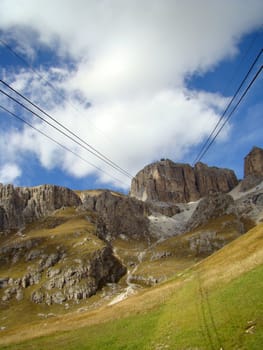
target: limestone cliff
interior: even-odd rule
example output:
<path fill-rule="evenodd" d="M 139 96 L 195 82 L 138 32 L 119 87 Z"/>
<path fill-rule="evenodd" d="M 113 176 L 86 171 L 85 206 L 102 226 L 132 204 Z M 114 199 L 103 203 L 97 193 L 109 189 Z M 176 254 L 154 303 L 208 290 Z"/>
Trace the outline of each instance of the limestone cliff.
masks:
<path fill-rule="evenodd" d="M 236 212 L 233 199 L 229 194 L 215 193 L 217 194 L 212 194 L 205 197 L 201 199 L 191 217 L 187 225 L 187 229 L 189 231 L 206 223 L 211 219 L 214 219 L 224 215 L 235 214 Z"/>
<path fill-rule="evenodd" d="M 200 197 L 203 197 L 216 192 L 222 193 L 226 193 L 233 189 L 238 183 L 236 176 L 233 170 L 223 168 L 213 167 L 209 167 L 205 164 L 199 162 L 195 166 L 194 170 L 195 174 L 197 190 L 198 190 Z"/>
<path fill-rule="evenodd" d="M 89 297 L 94 294 L 107 283 L 115 283 L 126 273 L 126 269 L 114 255 L 111 247 L 107 245 L 87 231 L 63 234 L 63 229 L 56 235 L 51 234 L 55 231 L 45 228 L 50 235 L 35 238 L 30 236 L 29 230 L 24 236 L 10 235 L 10 239 L 5 242 L 0 248 L 0 300 L 5 303 L 15 299 L 19 300 L 28 299 L 35 303 L 58 304 L 68 301 L 76 302 Z M 78 220 L 79 216 L 75 214 L 75 220 Z M 37 234 L 42 234 L 40 229 Z M 14 276 L 11 271 L 16 271 Z M 49 218 L 55 220 L 55 216 Z"/>
<path fill-rule="evenodd" d="M 10 229 L 17 229 L 23 227 L 26 223 L 31 222 L 41 217 L 43 217 L 64 206 L 77 206 L 81 204 L 81 200 L 74 192 L 67 188 L 53 185 L 44 185 L 33 187 L 15 187 L 12 185 L 4 185 L 0 184 L 0 231 Z"/>
<path fill-rule="evenodd" d="M 241 191 L 245 192 L 246 191 L 254 187 L 260 183 L 263 179 L 263 149 L 257 147 L 253 147 L 252 149 L 245 158 L 244 165 L 244 178 L 241 184 Z"/>
<path fill-rule="evenodd" d="M 138 239 L 149 235 L 147 214 L 149 213 L 149 208 L 142 202 L 135 199 L 124 196 L 118 195 L 115 193 L 108 191 L 102 191 L 95 195 L 82 194 L 83 208 L 86 210 L 92 210 L 98 214 L 97 225 L 97 235 L 103 239 L 109 241 L 119 236 L 125 236 L 128 238 L 133 238 Z"/>
<path fill-rule="evenodd" d="M 244 178 L 241 182 L 240 187 L 241 192 L 245 192 L 260 184 L 263 179 L 263 149 L 258 147 L 253 147 L 252 149 L 245 158 L 244 165 Z"/>
<path fill-rule="evenodd" d="M 253 147 L 251 151 L 249 153 L 245 158 L 244 165 L 244 177 L 252 176 L 259 177 L 263 178 L 263 149 L 258 147 Z"/>
<path fill-rule="evenodd" d="M 211 193 L 218 192 L 226 193 L 236 186 L 238 182 L 236 177 L 233 171 L 228 169 L 222 169 L 214 167 L 209 167 L 202 163 L 197 163 L 194 168 L 187 164 L 181 164 L 175 163 L 170 160 L 162 160 L 162 161 L 151 164 L 147 166 L 136 175 L 132 182 L 131 187 L 130 196 L 145 201 L 158 201 L 176 203 L 181 203 L 198 200 L 198 199 Z"/>

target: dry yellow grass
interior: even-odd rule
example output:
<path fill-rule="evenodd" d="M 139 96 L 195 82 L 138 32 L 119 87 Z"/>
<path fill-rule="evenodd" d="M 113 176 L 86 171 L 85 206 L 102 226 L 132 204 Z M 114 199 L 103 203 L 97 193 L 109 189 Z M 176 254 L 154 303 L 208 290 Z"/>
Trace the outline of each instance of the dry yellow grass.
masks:
<path fill-rule="evenodd" d="M 219 251 L 204 260 L 195 266 L 200 271 L 204 277 L 204 282 L 207 286 L 212 285 L 216 282 L 217 283 L 226 282 L 263 263 L 263 223 L 260 223 L 249 231 L 244 235 L 229 244 Z"/>
<path fill-rule="evenodd" d="M 0 338 L 0 344 L 5 344 L 14 343 L 35 338 L 57 332 L 66 331 L 87 326 L 104 323 L 129 316 L 133 314 L 141 313 L 145 313 L 161 303 L 164 303 L 175 291 L 183 282 L 183 280 L 178 280 L 171 285 L 169 284 L 165 284 L 147 291 L 143 291 L 138 294 L 127 299 L 120 303 L 111 306 L 105 305 L 95 310 L 86 312 L 79 313 L 78 311 L 39 322 L 32 324 L 22 325 L 6 332 L 4 336 Z"/>
<path fill-rule="evenodd" d="M 210 289 L 234 279 L 257 266 L 263 264 L 263 222 L 250 231 L 211 256 L 205 259 L 191 268 L 184 271 L 181 275 L 169 281 L 147 290 L 142 291 L 118 304 L 111 306 L 105 305 L 95 310 L 81 313 L 75 312 L 69 313 L 65 315 L 39 322 L 20 326 L 5 332 L 0 341 L 0 344 L 4 344 L 11 343 L 42 336 L 57 332 L 66 331 L 96 324 L 100 324 L 140 313 L 146 313 L 161 304 L 165 304 L 172 295 L 175 298 L 177 292 L 197 275 L 201 276 L 203 287 Z"/>

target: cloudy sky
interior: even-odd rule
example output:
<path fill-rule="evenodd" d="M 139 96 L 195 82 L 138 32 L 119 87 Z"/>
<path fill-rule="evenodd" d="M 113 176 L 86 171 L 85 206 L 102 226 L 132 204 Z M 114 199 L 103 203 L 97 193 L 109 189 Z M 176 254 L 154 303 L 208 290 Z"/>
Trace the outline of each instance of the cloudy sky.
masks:
<path fill-rule="evenodd" d="M 169 158 L 176 162 L 194 162 L 203 144 L 218 121 L 252 63 L 262 47 L 263 0 L 164 0 L 107 0 L 0 0 L 0 78 L 46 112 L 52 119 L 27 103 L 1 82 L 0 89 L 14 98 L 20 100 L 43 119 L 27 111 L 5 95 L 0 92 L 0 105 L 12 112 L 14 116 L 0 109 L 0 182 L 25 186 L 52 183 L 80 189 L 97 187 L 127 190 L 130 184 L 130 177 L 115 169 L 117 165 L 132 177 L 147 164 L 162 158 Z M 243 177 L 243 158 L 254 145 L 263 147 L 263 134 L 262 111 L 262 73 L 257 79 L 202 161 L 210 165 L 229 167 L 235 170 L 238 177 Z M 263 61 L 262 54 L 246 82 L 247 85 Z M 36 129 L 17 120 L 14 115 L 22 118 Z M 100 151 L 99 158 L 93 154 Z M 58 131 L 63 125 L 63 133 Z"/>

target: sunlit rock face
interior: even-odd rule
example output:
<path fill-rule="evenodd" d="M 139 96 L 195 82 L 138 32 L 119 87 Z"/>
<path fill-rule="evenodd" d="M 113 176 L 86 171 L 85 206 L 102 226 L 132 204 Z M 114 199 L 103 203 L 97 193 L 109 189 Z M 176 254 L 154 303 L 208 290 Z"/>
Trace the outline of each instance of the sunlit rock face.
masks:
<path fill-rule="evenodd" d="M 188 164 L 183 164 L 175 163 L 167 159 L 148 165 L 137 174 L 132 181 L 130 194 L 131 196 L 144 201 L 157 201 L 177 203 L 183 203 L 197 200 L 202 197 L 215 192 L 227 193 L 237 185 L 238 181 L 235 174 L 232 170 L 213 167 L 209 167 L 205 164 L 199 162 L 193 168 Z"/>
<path fill-rule="evenodd" d="M 251 189 L 259 184 L 260 184 L 263 179 L 263 149 L 262 149 L 258 147 L 253 147 L 252 149 L 245 158 L 244 161 L 244 178 L 241 183 L 241 191 L 245 192 L 246 191 Z"/>
<path fill-rule="evenodd" d="M 249 153 L 245 158 L 244 167 L 244 177 L 252 176 L 259 177 L 263 177 L 263 149 L 262 149 L 258 147 L 253 147 L 251 151 Z"/>
<path fill-rule="evenodd" d="M 14 229 L 18 229 L 22 227 L 27 223 L 50 214 L 55 210 L 65 206 L 77 206 L 81 204 L 80 198 L 70 189 L 63 187 L 51 185 L 44 185 L 33 187 L 15 187 L 12 185 L 4 185 L 0 184 L 0 230 Z"/>

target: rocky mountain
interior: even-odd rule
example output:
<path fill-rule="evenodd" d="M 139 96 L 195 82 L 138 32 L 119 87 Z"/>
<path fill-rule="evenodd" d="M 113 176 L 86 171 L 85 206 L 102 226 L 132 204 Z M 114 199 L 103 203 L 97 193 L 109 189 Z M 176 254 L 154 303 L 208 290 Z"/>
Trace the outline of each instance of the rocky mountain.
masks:
<path fill-rule="evenodd" d="M 151 238 L 151 235 L 148 216 L 158 213 L 170 217 L 180 212 L 180 208 L 176 205 L 160 202 L 144 202 L 132 197 L 127 196 L 106 190 L 99 191 L 91 191 L 83 192 L 80 196 L 82 203 L 81 209 L 85 210 L 89 210 L 94 212 L 98 215 L 97 220 L 97 234 L 102 240 L 111 241 L 118 237 L 125 237 L 128 239 L 135 239 L 139 240 Z"/>
<path fill-rule="evenodd" d="M 253 176 L 262 178 L 263 176 L 263 149 L 262 149 L 258 147 L 253 147 L 251 151 L 249 153 L 245 158 L 244 165 L 244 177 L 246 178 L 249 176 Z"/>
<path fill-rule="evenodd" d="M 67 188 L 53 185 L 43 185 L 35 187 L 15 187 L 12 185 L 6 185 L 0 184 L 0 231 L 11 229 L 19 229 L 24 228 L 25 224 L 50 214 L 55 210 L 65 206 L 78 206 L 82 203 L 80 199 L 74 192 Z"/>
<path fill-rule="evenodd" d="M 212 194 L 205 197 L 199 202 L 190 219 L 187 224 L 187 230 L 191 230 L 204 224 L 210 220 L 214 218 L 214 219 L 228 214 L 235 214 L 235 208 L 234 199 L 230 195 L 222 193 L 215 193 L 217 194 Z"/>
<path fill-rule="evenodd" d="M 241 185 L 241 191 L 246 191 L 252 188 L 257 185 L 262 181 L 263 177 L 263 149 L 262 149 L 258 147 L 253 147 L 251 151 L 249 153 L 245 158 L 244 163 L 244 178 Z"/>
<path fill-rule="evenodd" d="M 242 234 L 263 219 L 263 202 L 262 149 L 254 148 L 245 159 L 245 178 L 239 184 L 232 170 L 215 168 L 198 162 L 194 168 L 187 164 L 178 164 L 166 159 L 147 166 L 139 172 L 132 182 L 130 196 L 106 190 L 75 191 L 59 186 L 46 185 L 29 188 L 15 187 L 11 185 L 0 185 L 0 299 L 5 306 L 13 300 L 52 305 L 54 304 L 77 303 L 100 291 L 104 287 L 114 291 L 119 280 L 126 274 L 126 282 L 122 282 L 123 294 L 119 295 L 118 300 L 137 289 L 137 285 L 151 285 L 169 278 L 178 269 L 189 267 L 197 261 L 219 249 Z"/>
<path fill-rule="evenodd" d="M 76 211 L 71 210 L 69 215 L 65 209 L 53 215 L 40 220 L 22 234 L 8 235 L 9 239 L 4 238 L 0 248 L 0 292 L 2 303 L 8 303 L 13 300 L 20 301 L 24 299 L 35 303 L 58 304 L 71 301 L 76 303 L 93 295 L 107 283 L 115 283 L 126 273 L 126 269 L 114 255 L 111 247 L 94 236 L 85 217 Z M 73 221 L 75 225 L 71 226 Z"/>
<path fill-rule="evenodd" d="M 99 191 L 95 193 L 85 193 L 81 194 L 82 203 L 82 209 L 93 211 L 98 214 L 96 234 L 103 240 L 110 241 L 115 238 L 121 236 L 132 239 L 141 239 L 144 237 L 149 237 L 149 228 L 147 215 L 148 209 L 144 202 L 109 191 Z"/>
<path fill-rule="evenodd" d="M 179 164 L 167 159 L 156 162 L 147 166 L 138 173 L 132 181 L 131 187 L 130 196 L 145 201 L 156 201 L 178 203 L 184 203 L 197 200 L 206 195 L 217 192 L 227 193 L 237 185 L 238 181 L 233 171 L 228 169 L 222 169 L 214 167 L 210 167 L 200 162 L 193 167 L 187 164 Z"/>

